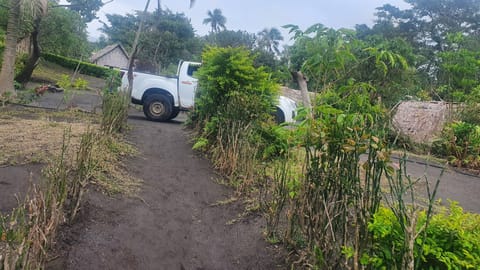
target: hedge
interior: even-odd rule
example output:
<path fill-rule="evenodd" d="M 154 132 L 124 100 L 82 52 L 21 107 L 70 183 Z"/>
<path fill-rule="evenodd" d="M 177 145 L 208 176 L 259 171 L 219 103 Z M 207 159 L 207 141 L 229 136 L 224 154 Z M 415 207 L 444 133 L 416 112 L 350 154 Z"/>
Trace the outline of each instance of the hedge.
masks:
<path fill-rule="evenodd" d="M 99 66 L 91 63 L 78 61 L 78 60 L 69 58 L 53 54 L 47 53 L 43 53 L 42 58 L 46 60 L 57 64 L 63 67 L 71 69 L 76 69 L 78 64 L 80 63 L 79 71 L 83 74 L 92 76 L 100 78 L 108 78 L 110 73 L 110 69 L 105 67 Z"/>

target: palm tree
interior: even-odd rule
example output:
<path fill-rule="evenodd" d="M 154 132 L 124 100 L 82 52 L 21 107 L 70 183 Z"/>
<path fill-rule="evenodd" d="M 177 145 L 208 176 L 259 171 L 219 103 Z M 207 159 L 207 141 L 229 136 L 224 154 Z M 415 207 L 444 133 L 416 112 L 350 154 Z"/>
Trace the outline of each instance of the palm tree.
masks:
<path fill-rule="evenodd" d="M 279 54 L 280 53 L 279 48 L 280 43 L 283 39 L 283 37 L 280 32 L 277 28 L 273 28 L 269 29 L 265 28 L 265 29 L 258 33 L 259 38 L 258 43 L 259 47 L 267 51 L 267 52 Z"/>
<path fill-rule="evenodd" d="M 37 16 L 43 16 L 46 9 L 47 0 L 9 0 L 9 8 L 7 30 L 5 40 L 5 46 L 1 70 L 0 73 L 0 95 L 9 92 L 14 93 L 14 74 L 17 42 L 21 31 L 22 24 L 21 18 L 34 18 Z"/>
<path fill-rule="evenodd" d="M 214 9 L 212 13 L 212 11 L 208 11 L 208 18 L 207 18 L 203 20 L 203 24 L 210 24 L 211 26 L 211 32 L 214 33 L 218 33 L 221 29 L 226 30 L 226 25 L 225 27 L 226 22 L 226 18 L 227 17 L 223 16 L 221 9 Z"/>
<path fill-rule="evenodd" d="M 8 20 L 6 36 L 5 41 L 5 46 L 1 70 L 0 73 L 0 95 L 9 92 L 14 93 L 14 72 L 16 56 L 16 49 L 19 32 L 20 1 L 16 0 L 9 0 L 10 7 L 8 15 Z"/>

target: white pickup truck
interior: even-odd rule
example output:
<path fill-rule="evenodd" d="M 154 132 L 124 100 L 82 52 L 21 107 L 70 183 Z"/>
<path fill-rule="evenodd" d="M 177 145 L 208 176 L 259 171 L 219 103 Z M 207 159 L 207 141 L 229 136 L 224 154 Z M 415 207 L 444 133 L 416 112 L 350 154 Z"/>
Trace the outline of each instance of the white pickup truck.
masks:
<path fill-rule="evenodd" d="M 178 115 L 180 111 L 187 111 L 193 108 L 198 79 L 193 76 L 202 63 L 181 61 L 178 67 L 176 76 L 170 77 L 134 72 L 133 88 L 132 93 L 132 103 L 142 105 L 145 116 L 150 120 L 155 121 L 166 121 L 174 118 Z M 296 105 L 294 101 L 284 96 L 280 96 L 278 102 L 275 116 L 277 123 L 290 122 L 294 122 L 296 110 Z M 127 72 L 122 77 L 122 89 L 125 89 L 128 84 Z"/>

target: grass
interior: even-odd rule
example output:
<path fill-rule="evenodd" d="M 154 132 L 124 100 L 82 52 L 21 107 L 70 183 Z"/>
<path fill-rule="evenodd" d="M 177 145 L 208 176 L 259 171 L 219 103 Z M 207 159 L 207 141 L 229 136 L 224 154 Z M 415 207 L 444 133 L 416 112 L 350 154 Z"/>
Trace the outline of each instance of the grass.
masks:
<path fill-rule="evenodd" d="M 73 73 L 73 71 L 53 63 L 48 62 L 42 59 L 41 59 L 40 63 L 33 73 L 32 77 L 32 81 L 44 83 L 56 83 L 62 80 L 62 75 L 66 75 L 71 76 Z M 105 80 L 98 78 L 81 74 L 78 74 L 77 77 L 87 81 L 88 85 L 87 90 L 102 90 L 105 86 Z"/>

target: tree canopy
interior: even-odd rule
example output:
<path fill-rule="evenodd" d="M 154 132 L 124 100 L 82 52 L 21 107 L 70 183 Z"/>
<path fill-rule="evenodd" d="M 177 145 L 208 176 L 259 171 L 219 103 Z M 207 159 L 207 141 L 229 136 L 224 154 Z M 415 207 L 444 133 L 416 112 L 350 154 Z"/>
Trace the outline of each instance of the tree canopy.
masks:
<path fill-rule="evenodd" d="M 86 25 L 81 16 L 77 12 L 64 8 L 51 8 L 48 14 L 43 19 L 40 26 L 39 42 L 43 51 L 73 58 L 88 57 L 89 51 L 89 47 L 87 39 Z"/>
<path fill-rule="evenodd" d="M 146 14 L 145 30 L 141 37 L 137 68 L 144 71 L 155 72 L 163 70 L 171 64 L 176 63 L 182 59 L 191 59 L 198 55 L 201 49 L 199 40 L 195 39 L 194 30 L 188 18 L 183 13 L 174 13 L 169 10 L 157 10 Z M 111 44 L 115 43 L 119 43 L 129 50 L 132 45 L 139 20 L 138 12 L 137 14 L 128 14 L 124 16 L 116 14 L 106 14 L 109 24 L 104 23 L 101 30 L 105 35 L 106 41 Z"/>

